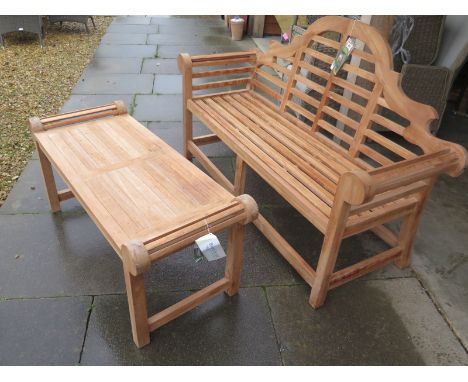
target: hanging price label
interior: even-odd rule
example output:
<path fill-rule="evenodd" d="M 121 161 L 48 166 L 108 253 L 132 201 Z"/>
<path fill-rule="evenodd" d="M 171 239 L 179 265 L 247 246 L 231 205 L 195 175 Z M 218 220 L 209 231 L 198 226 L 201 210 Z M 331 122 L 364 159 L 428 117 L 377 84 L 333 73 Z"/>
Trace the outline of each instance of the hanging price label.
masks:
<path fill-rule="evenodd" d="M 203 255 L 208 261 L 212 261 L 217 260 L 226 256 L 225 252 L 220 243 L 218 238 L 214 234 L 210 233 L 194 241 Z"/>
<path fill-rule="evenodd" d="M 344 46 L 343 46 L 338 50 L 337 54 L 330 67 L 331 71 L 335 76 L 339 71 L 348 58 L 352 52 L 355 46 L 355 39 L 350 37 L 349 37 L 346 42 Z"/>

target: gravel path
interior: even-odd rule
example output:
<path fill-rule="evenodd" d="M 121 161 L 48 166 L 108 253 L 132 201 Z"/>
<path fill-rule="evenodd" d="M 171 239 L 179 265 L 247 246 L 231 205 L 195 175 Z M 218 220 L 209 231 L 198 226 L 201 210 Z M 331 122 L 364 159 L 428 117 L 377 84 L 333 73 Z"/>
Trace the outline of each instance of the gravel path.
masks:
<path fill-rule="evenodd" d="M 6 48 L 0 50 L 0 207 L 30 158 L 34 147 L 30 138 L 27 121 L 30 116 L 43 116 L 57 113 L 70 93 L 84 69 L 87 65 L 107 28 L 112 21 L 113 17 L 94 17 L 96 25 L 96 32 L 90 24 L 91 33 L 87 34 L 82 24 L 64 23 L 63 28 L 59 28 L 58 24 L 46 27 L 45 47 L 41 49 L 35 35 L 16 33 L 6 35 L 5 42 Z"/>

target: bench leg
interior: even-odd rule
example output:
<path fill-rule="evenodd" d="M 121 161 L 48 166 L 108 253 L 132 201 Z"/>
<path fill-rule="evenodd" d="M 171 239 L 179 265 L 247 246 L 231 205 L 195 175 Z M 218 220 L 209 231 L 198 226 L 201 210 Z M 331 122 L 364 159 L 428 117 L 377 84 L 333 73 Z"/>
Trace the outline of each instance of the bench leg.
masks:
<path fill-rule="evenodd" d="M 244 193 L 246 178 L 246 167 L 247 167 L 244 161 L 237 155 L 236 160 L 235 170 L 234 191 L 234 196 L 238 196 Z"/>
<path fill-rule="evenodd" d="M 238 293 L 240 285 L 240 278 L 243 256 L 243 251 L 245 231 L 245 226 L 240 223 L 236 223 L 230 228 L 229 233 L 227 256 L 226 263 L 225 276 L 230 282 L 229 286 L 226 292 L 230 297 Z"/>
<path fill-rule="evenodd" d="M 185 108 L 184 110 L 183 121 L 183 139 L 184 155 L 188 160 L 192 160 L 193 154 L 189 151 L 188 146 L 188 142 L 193 140 L 193 132 L 192 113 Z"/>
<path fill-rule="evenodd" d="M 324 304 L 329 287 L 329 282 L 335 266 L 339 250 L 342 240 L 342 234 L 336 232 L 329 233 L 325 236 L 317 268 L 315 281 L 314 280 L 309 302 L 314 308 L 318 308 Z"/>
<path fill-rule="evenodd" d="M 150 334 L 148 322 L 148 318 L 146 296 L 144 285 L 144 278 L 143 274 L 134 276 L 124 267 L 125 280 L 132 330 L 133 339 L 138 348 L 140 348 L 150 343 Z"/>
<path fill-rule="evenodd" d="M 50 207 L 52 212 L 56 212 L 60 211 L 60 202 L 53 173 L 51 164 L 49 160 L 43 152 L 40 146 L 36 144 L 44 181 L 48 197 Z"/>
<path fill-rule="evenodd" d="M 309 302 L 314 308 L 318 308 L 324 304 L 329 287 L 331 276 L 335 268 L 336 261 L 343 237 L 347 218 L 349 214 L 350 205 L 346 203 L 342 200 L 342 190 L 339 191 L 333 207 L 322 247 L 317 267 L 316 276 L 313 284 Z"/>
<path fill-rule="evenodd" d="M 397 260 L 395 260 L 395 265 L 401 269 L 410 266 L 411 253 L 414 240 L 424 208 L 433 186 L 437 178 L 433 178 L 428 183 L 427 187 L 420 195 L 420 201 L 414 212 L 406 217 L 403 221 L 400 230 L 399 239 L 399 243 L 402 249 L 403 249 L 401 254 Z"/>

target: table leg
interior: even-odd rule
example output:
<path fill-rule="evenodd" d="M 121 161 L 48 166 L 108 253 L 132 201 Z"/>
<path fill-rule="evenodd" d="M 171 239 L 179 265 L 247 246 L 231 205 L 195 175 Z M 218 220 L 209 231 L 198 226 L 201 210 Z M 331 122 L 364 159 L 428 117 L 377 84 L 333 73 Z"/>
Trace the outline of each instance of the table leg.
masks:
<path fill-rule="evenodd" d="M 129 308 L 132 330 L 133 339 L 136 345 L 140 348 L 150 343 L 147 307 L 146 296 L 144 285 L 144 275 L 140 274 L 136 276 L 133 275 L 124 267 L 125 280 L 127 292 L 127 296 Z"/>
<path fill-rule="evenodd" d="M 245 226 L 240 223 L 236 223 L 229 229 L 228 249 L 226 263 L 225 277 L 231 281 L 226 293 L 230 296 L 237 294 L 240 286 L 240 278 L 243 256 L 243 251 L 245 231 Z"/>
<path fill-rule="evenodd" d="M 47 193 L 50 206 L 52 212 L 56 212 L 60 211 L 60 202 L 53 173 L 51 164 L 49 160 L 43 152 L 40 145 L 36 144 L 44 181 Z"/>

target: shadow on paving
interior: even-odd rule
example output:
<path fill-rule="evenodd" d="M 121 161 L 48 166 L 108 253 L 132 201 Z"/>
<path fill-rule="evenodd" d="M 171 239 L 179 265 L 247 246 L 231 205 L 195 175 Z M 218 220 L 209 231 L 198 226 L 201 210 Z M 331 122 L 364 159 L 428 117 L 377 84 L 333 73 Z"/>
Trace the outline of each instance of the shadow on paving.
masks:
<path fill-rule="evenodd" d="M 100 296 L 95 299 L 94 307 L 90 321 L 81 363 L 85 365 L 279 365 L 281 361 L 276 342 L 275 334 L 264 292 L 259 288 L 243 288 L 239 295 L 231 297 L 222 294 L 162 327 L 151 334 L 151 343 L 142 349 L 137 349 L 132 340 L 130 324 L 125 296 Z M 174 303 L 187 296 L 187 292 L 175 293 L 152 293 L 148 295 L 149 312 L 156 312 Z"/>
<path fill-rule="evenodd" d="M 417 280 L 409 278 L 397 280 L 388 280 L 358 281 L 348 284 L 330 292 L 326 304 L 316 311 L 307 304 L 309 289 L 303 286 L 277 287 L 267 288 L 267 293 L 277 334 L 283 360 L 285 365 L 450 365 L 467 364 L 467 355 L 429 299 Z"/>

